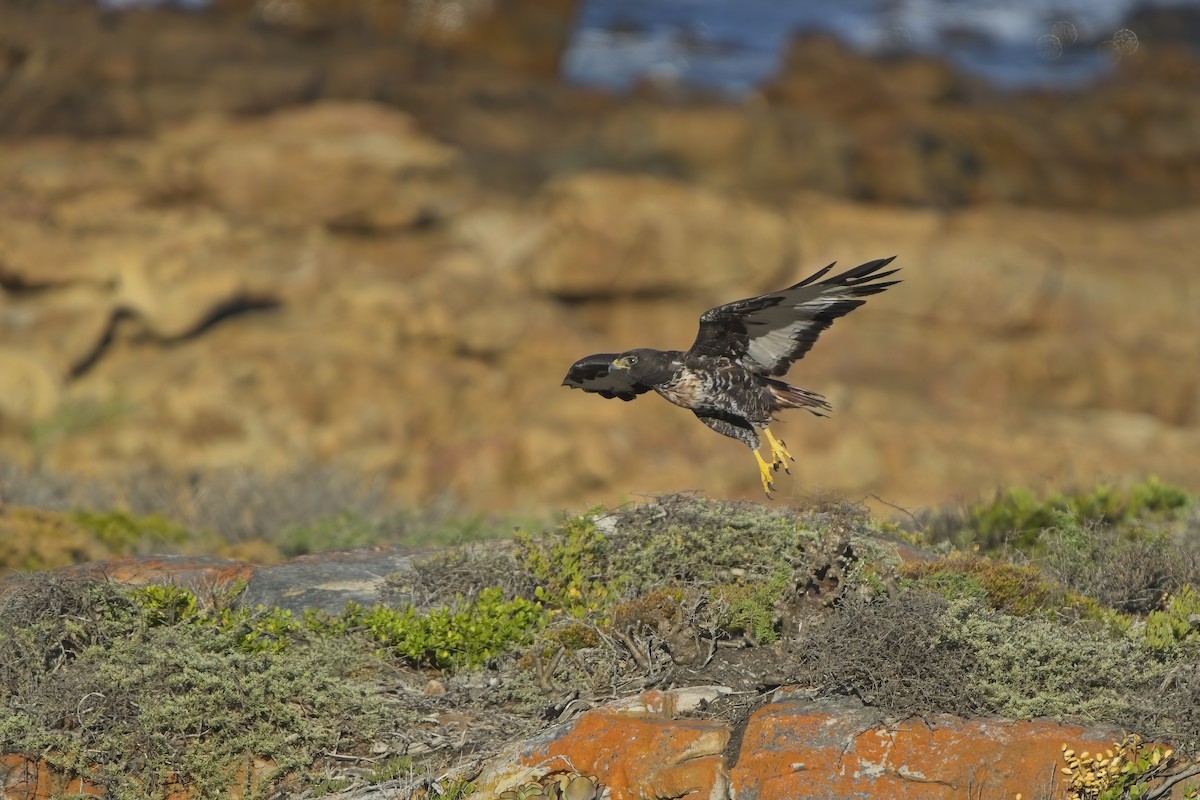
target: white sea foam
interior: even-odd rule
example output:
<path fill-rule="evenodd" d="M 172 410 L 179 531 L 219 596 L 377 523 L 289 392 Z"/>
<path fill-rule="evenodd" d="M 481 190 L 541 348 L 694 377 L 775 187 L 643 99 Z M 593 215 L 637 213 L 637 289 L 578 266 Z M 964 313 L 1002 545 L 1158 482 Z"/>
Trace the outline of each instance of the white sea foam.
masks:
<path fill-rule="evenodd" d="M 775 70 L 784 45 L 795 33 L 820 32 L 830 33 L 867 54 L 903 50 L 944 56 L 966 71 L 1004 86 L 1075 85 L 1100 75 L 1112 65 L 1112 55 L 1130 51 L 1112 40 L 1133 12 L 1145 7 L 1200 6 L 1200 0 L 737 0 L 583 0 L 575 36 L 564 60 L 564 76 L 574 81 L 623 89 L 648 75 L 670 68 L 681 80 L 735 93 L 753 88 Z"/>

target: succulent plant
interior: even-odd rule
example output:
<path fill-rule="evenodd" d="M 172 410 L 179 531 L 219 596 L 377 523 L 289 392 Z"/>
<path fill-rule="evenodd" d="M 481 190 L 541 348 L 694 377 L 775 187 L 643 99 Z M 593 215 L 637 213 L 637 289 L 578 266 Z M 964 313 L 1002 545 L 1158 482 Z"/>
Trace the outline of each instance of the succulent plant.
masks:
<path fill-rule="evenodd" d="M 1170 774 L 1176 763 L 1173 749 L 1145 743 L 1135 734 L 1128 734 L 1123 741 L 1106 750 L 1093 752 L 1085 751 L 1078 753 L 1062 744 L 1062 757 L 1065 764 L 1060 771 L 1068 780 L 1068 799 L 1073 800 L 1107 800 L 1111 798 L 1148 796 L 1152 786 Z"/>
<path fill-rule="evenodd" d="M 600 784 L 593 778 L 576 774 L 562 785 L 561 800 L 597 800 L 602 790 Z"/>
<path fill-rule="evenodd" d="M 499 795 L 499 800 L 598 800 L 602 795 L 604 787 L 593 777 L 585 776 L 577 772 L 550 773 L 537 782 L 529 782 L 503 792 Z"/>
<path fill-rule="evenodd" d="M 500 800 L 546 800 L 546 795 L 542 786 L 537 783 L 528 783 L 516 788 L 504 791 L 500 796 Z"/>

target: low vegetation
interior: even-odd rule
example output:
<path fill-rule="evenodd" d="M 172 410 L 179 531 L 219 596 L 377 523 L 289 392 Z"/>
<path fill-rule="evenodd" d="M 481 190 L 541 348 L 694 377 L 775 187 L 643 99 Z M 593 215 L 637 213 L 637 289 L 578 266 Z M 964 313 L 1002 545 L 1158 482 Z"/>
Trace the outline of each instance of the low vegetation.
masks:
<path fill-rule="evenodd" d="M 453 507 L 407 508 L 386 501 L 383 485 L 337 467 L 308 465 L 274 476 L 233 468 L 192 477 L 150 470 L 131 474 L 120 483 L 64 476 L 0 461 L 0 502 L 11 510 L 0 516 L 0 577 L 9 569 L 49 569 L 83 561 L 140 554 L 203 554 L 268 563 L 307 553 L 384 544 L 417 545 L 455 545 L 476 540 L 511 536 L 515 526 L 543 524 L 541 519 L 469 514 Z"/>
<path fill-rule="evenodd" d="M 724 684 L 743 691 L 796 682 L 900 714 L 939 712 L 1057 718 L 1118 725 L 1192 755 L 1200 745 L 1200 505 L 1180 490 L 1150 481 L 1120 491 L 1108 488 L 1042 499 L 1020 492 L 1006 492 L 989 505 L 931 516 L 923 529 L 878 522 L 857 506 L 832 501 L 797 511 L 671 495 L 637 507 L 592 510 L 550 526 L 526 526 L 506 545 L 447 549 L 393 579 L 395 603 L 329 615 L 240 606 L 237 596 L 201 600 L 179 587 L 126 588 L 41 580 L 35 590 L 0 594 L 0 739 L 5 749 L 43 753 L 63 773 L 84 776 L 114 797 L 165 797 L 181 783 L 211 797 L 253 774 L 251 796 L 302 786 L 316 795 L 367 783 L 389 784 L 399 795 L 466 796 L 472 775 L 462 759 L 611 697 L 644 688 L 689 682 Z M 1126 798 L 1167 774 L 1138 743 L 1125 742 L 1100 766 L 1069 761 L 1076 798 Z M 105 547 L 134 552 L 147 541 L 187 548 L 190 527 L 138 511 L 65 511 Z M 308 530 L 299 551 L 378 541 L 378 518 L 350 506 Z M 448 710 L 477 717 L 458 742 L 448 743 L 430 721 Z M 288 522 L 273 542 L 301 541 Z M 735 713 L 718 701 L 708 713 Z"/>
<path fill-rule="evenodd" d="M 38 753 L 65 775 L 82 776 L 113 798 L 165 797 L 181 786 L 189 786 L 200 797 L 223 797 L 235 780 L 250 781 L 249 762 L 270 764 L 253 782 L 295 788 L 312 780 L 336 753 L 368 754 L 370 743 L 386 724 L 397 724 L 366 680 L 380 668 L 364 651 L 349 651 L 335 638 L 311 637 L 304 647 L 283 648 L 267 644 L 274 636 L 271 614 L 200 610 L 194 596 L 177 589 L 128 590 L 114 585 L 51 580 L 25 584 L 20 592 L 6 593 L 0 606 L 0 740 L 4 751 Z"/>
<path fill-rule="evenodd" d="M 1195 508 L 1195 499 L 1182 489 L 1165 484 L 1153 477 L 1145 481 L 1122 488 L 1102 484 L 1089 490 L 1043 496 L 1029 489 L 1011 489 L 998 493 L 991 502 L 965 508 L 942 509 L 928 514 L 919 523 L 923 536 L 932 542 L 949 541 L 961 549 L 976 547 L 988 552 L 1013 548 L 1029 553 L 1041 552 L 1046 534 L 1055 534 L 1066 528 L 1104 528 L 1135 532 L 1147 523 L 1153 524 L 1178 520 Z"/>

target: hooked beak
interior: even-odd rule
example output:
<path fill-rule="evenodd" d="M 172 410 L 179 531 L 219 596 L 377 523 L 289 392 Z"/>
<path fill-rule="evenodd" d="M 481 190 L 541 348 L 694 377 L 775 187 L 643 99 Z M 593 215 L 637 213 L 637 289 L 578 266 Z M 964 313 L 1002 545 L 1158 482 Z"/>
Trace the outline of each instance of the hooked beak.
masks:
<path fill-rule="evenodd" d="M 628 357 L 619 357 L 611 362 L 609 369 L 610 373 L 614 369 L 619 369 L 628 370 L 630 366 Z"/>

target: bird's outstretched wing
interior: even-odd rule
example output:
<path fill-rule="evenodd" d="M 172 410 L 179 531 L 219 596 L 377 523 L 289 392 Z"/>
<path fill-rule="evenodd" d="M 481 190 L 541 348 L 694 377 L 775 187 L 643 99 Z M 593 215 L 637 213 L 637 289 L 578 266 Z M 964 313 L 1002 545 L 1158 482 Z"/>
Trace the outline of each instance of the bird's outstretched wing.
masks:
<path fill-rule="evenodd" d="M 836 320 L 864 303 L 862 298 L 882 291 L 900 281 L 880 281 L 898 270 L 878 271 L 893 261 L 894 257 L 869 262 L 822 281 L 816 282 L 832 269 L 833 263 L 794 286 L 774 293 L 735 302 L 711 309 L 701 316 L 698 336 L 687 354 L 730 357 L 753 372 L 775 376 L 785 375 L 793 362 L 803 357 L 821 334 Z"/>
<path fill-rule="evenodd" d="M 637 395 L 650 390 L 651 386 L 630 380 L 628 370 L 616 370 L 610 373 L 609 368 L 618 353 L 589 355 L 575 362 L 568 371 L 562 385 L 568 386 L 599 394 L 607 399 L 619 398 L 625 401 L 633 400 Z"/>

